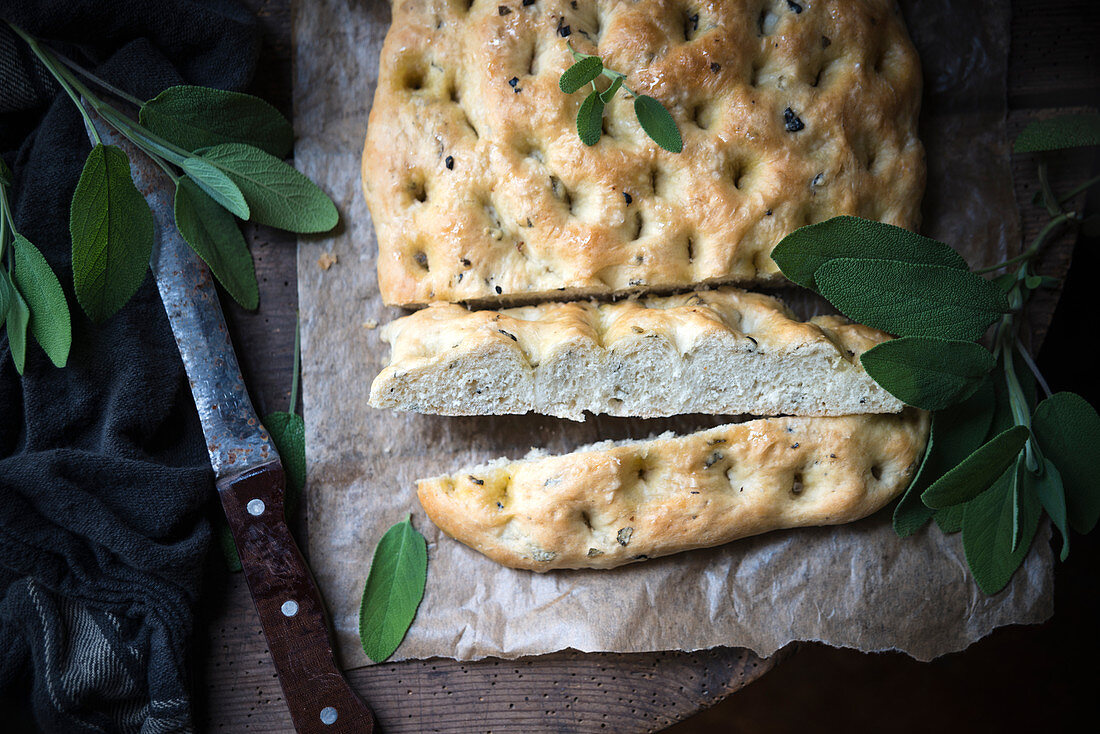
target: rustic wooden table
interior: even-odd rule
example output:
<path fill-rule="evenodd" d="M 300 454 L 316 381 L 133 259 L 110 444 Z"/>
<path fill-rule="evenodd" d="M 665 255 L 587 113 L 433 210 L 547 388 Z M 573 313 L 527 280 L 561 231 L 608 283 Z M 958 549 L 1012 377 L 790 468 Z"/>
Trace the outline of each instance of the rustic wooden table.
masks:
<path fill-rule="evenodd" d="M 765 661 L 743 649 L 720 648 L 699 653 L 613 654 L 562 653 L 514 661 L 497 660 L 463 663 L 442 659 L 398 663 L 351 671 L 348 677 L 375 710 L 385 732 L 584 731 L 658 731 L 716 703 L 764 674 L 793 652 L 789 649 Z M 197 634 L 197 723 L 202 731 L 290 732 L 292 727 L 244 580 L 236 574 L 211 591 Z M 1010 73 L 1010 133 L 1055 108 L 1096 104 L 1100 96 L 1100 80 L 1092 44 L 1100 29 L 1093 0 L 1015 0 Z M 227 315 L 246 378 L 260 414 L 287 408 L 297 301 L 294 237 L 264 228 L 248 228 L 260 282 L 261 309 L 251 314 L 226 303 Z M 253 91 L 291 113 L 291 0 L 245 0 L 259 16 L 263 31 L 260 66 Z M 1018 198 L 1023 204 L 1025 237 L 1033 236 L 1041 224 L 1040 213 L 1028 205 L 1034 185 L 1033 162 L 1020 160 L 1014 169 Z M 1066 238 L 1046 256 L 1042 271 L 1060 277 L 1067 271 L 1073 243 Z M 1038 348 L 1058 299 L 1051 293 L 1033 307 L 1033 332 Z M 1082 180 L 1090 163 L 1086 156 L 1064 162 L 1055 173 L 1063 180 Z"/>

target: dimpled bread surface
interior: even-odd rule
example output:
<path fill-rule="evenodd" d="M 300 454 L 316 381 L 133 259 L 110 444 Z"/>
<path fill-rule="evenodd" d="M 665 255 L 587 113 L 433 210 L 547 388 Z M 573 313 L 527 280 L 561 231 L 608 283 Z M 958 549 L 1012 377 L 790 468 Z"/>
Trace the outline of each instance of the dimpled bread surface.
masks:
<path fill-rule="evenodd" d="M 385 303 L 413 307 L 433 301 L 518 302 L 682 288 L 700 284 L 769 282 L 780 278 L 769 251 L 782 237 L 800 226 L 845 213 L 915 228 L 924 182 L 923 149 L 916 135 L 921 84 L 918 61 L 893 0 L 734 0 L 703 2 L 692 0 L 395 0 L 392 26 L 386 38 L 363 157 L 363 184 L 379 241 L 378 276 Z M 675 118 L 684 139 L 683 153 L 666 153 L 644 134 L 623 91 L 607 106 L 603 138 L 588 148 L 576 136 L 575 117 L 586 92 L 564 95 L 557 86 L 560 73 L 573 63 L 567 43 L 580 52 L 600 55 L 608 68 L 627 73 L 626 86 L 661 100 Z"/>
<path fill-rule="evenodd" d="M 930 415 L 910 408 L 899 414 L 811 418 L 792 417 L 764 419 L 713 428 L 682 437 L 665 436 L 643 441 L 598 444 L 563 456 L 534 455 L 524 461 L 501 461 L 418 482 L 419 500 L 433 522 L 447 534 L 503 565 L 537 571 L 567 568 L 608 568 L 691 549 L 709 547 L 775 529 L 845 523 L 870 515 L 897 496 L 913 478 L 925 446 Z"/>

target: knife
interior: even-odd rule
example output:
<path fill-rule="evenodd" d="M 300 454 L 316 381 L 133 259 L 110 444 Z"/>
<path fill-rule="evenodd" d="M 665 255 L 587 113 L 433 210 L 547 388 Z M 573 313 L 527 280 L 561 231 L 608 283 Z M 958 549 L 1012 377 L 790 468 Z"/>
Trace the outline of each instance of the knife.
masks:
<path fill-rule="evenodd" d="M 140 150 L 92 113 L 94 123 L 103 142 L 121 147 L 129 158 L 133 180 L 154 213 L 155 235 L 151 263 L 157 286 L 188 376 L 220 497 L 294 726 L 300 734 L 351 732 L 366 734 L 374 730 L 373 714 L 351 689 L 336 664 L 322 599 L 309 569 L 290 532 L 284 516 L 284 472 L 276 449 L 251 404 L 218 300 L 210 270 L 184 240 L 174 224 L 174 186 L 168 175 Z"/>

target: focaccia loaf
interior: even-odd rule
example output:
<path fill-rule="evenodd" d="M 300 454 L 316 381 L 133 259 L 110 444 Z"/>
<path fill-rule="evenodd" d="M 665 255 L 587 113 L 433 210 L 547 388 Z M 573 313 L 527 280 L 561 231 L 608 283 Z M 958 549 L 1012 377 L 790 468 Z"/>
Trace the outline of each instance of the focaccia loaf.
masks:
<path fill-rule="evenodd" d="M 690 413 L 773 415 L 840 415 L 900 411 L 904 405 L 873 381 L 859 363 L 859 354 L 890 337 L 882 332 L 829 315 L 801 323 L 778 299 L 727 287 L 715 291 L 605 303 L 584 302 L 554 303 L 496 311 L 470 311 L 456 304 L 436 304 L 386 325 L 381 336 L 392 346 L 391 360 L 371 386 L 371 404 L 376 407 L 449 415 L 502 414 L 536 412 L 583 421 L 585 412 L 623 416 L 657 417 Z"/>
<path fill-rule="evenodd" d="M 898 495 L 913 477 L 925 446 L 929 414 L 909 408 L 900 414 L 813 418 L 787 417 L 727 425 L 680 437 L 667 434 L 651 440 L 600 443 L 563 456 L 532 455 L 523 461 L 502 461 L 418 482 L 419 500 L 433 522 L 447 534 L 504 565 L 538 571 L 566 568 L 606 568 L 686 550 L 713 546 L 774 529 L 850 522 L 871 514 Z"/>
<path fill-rule="evenodd" d="M 507 302 L 681 289 L 690 285 L 771 281 L 780 278 L 770 250 L 787 232 L 835 215 L 851 214 L 912 228 L 917 224 L 924 181 L 923 149 L 917 137 L 920 85 L 919 62 L 892 0 L 430 0 L 394 0 L 392 25 L 385 40 L 362 161 L 362 180 L 379 242 L 377 266 L 381 296 L 389 305 L 420 306 L 432 301 Z M 679 155 L 660 150 L 640 129 L 629 96 L 622 92 L 607 106 L 604 137 L 592 148 L 580 143 L 574 122 L 584 94 L 563 95 L 558 77 L 573 61 L 566 43 L 585 54 L 598 54 L 609 68 L 627 73 L 626 86 L 662 101 L 676 120 L 685 143 Z"/>

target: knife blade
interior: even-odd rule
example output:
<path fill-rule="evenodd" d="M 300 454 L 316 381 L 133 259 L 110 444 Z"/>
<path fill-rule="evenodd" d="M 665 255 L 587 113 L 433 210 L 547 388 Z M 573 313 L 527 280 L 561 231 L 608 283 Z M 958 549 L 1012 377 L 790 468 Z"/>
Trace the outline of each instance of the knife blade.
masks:
<path fill-rule="evenodd" d="M 286 522 L 283 508 L 285 479 L 278 452 L 250 402 L 209 269 L 184 240 L 174 224 L 172 180 L 149 157 L 92 113 L 93 121 L 104 144 L 117 145 L 128 154 L 133 180 L 154 213 L 155 235 L 151 265 L 198 410 L 216 485 L 294 726 L 300 734 L 369 733 L 374 729 L 374 715 L 349 686 L 336 664 L 322 597 Z"/>

